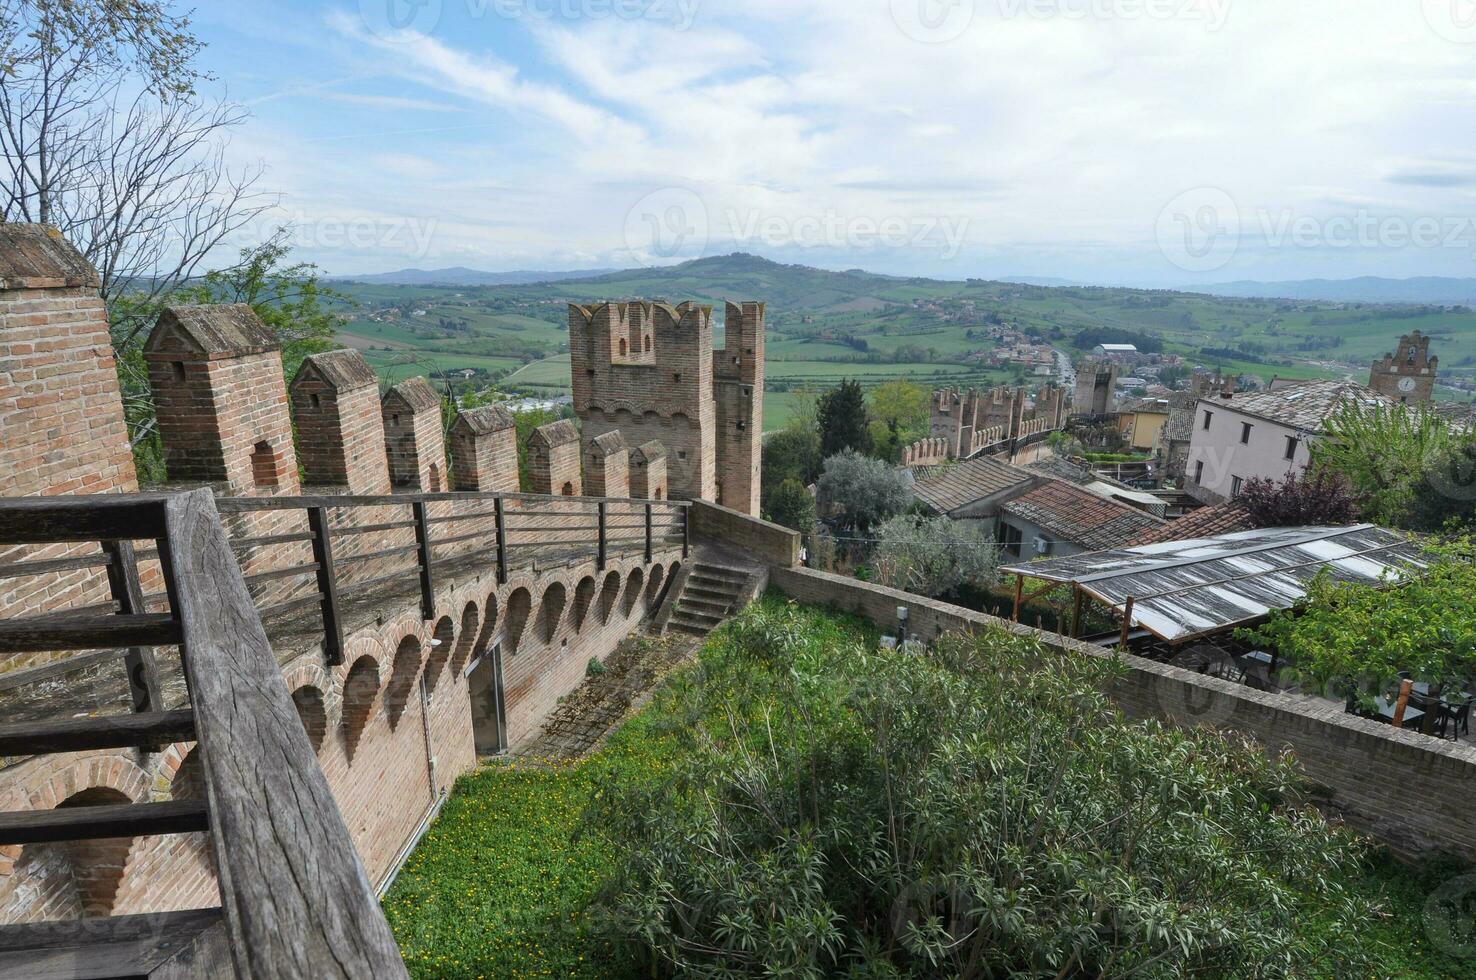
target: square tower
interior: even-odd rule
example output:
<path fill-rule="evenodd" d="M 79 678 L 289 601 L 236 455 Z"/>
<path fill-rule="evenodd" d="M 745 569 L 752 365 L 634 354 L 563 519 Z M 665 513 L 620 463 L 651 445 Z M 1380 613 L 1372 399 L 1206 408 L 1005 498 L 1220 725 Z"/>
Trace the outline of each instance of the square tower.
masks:
<path fill-rule="evenodd" d="M 581 465 L 578 431 L 570 420 L 565 419 L 538 427 L 531 435 L 528 444 L 528 458 L 533 493 L 554 496 L 582 496 Z"/>
<path fill-rule="evenodd" d="M 758 302 L 730 303 L 725 306 L 725 347 L 714 353 L 714 396 L 716 400 L 716 503 L 753 516 L 758 516 L 760 507 L 760 476 L 763 424 L 765 305 Z"/>
<path fill-rule="evenodd" d="M 440 398 L 424 377 L 414 377 L 391 387 L 382 400 L 382 413 L 386 442 L 386 450 L 391 482 L 395 487 L 438 493 L 446 489 L 446 464 Z"/>
<path fill-rule="evenodd" d="M 343 349 L 308 356 L 304 361 L 290 387 L 293 413 L 297 423 L 302 466 L 306 484 L 345 487 L 350 494 L 387 494 L 391 489 L 385 445 L 385 436 L 377 375 L 357 350 Z"/>
<path fill-rule="evenodd" d="M 688 302 L 675 307 L 662 303 L 632 302 L 569 306 L 569 336 L 574 407 L 587 440 L 619 430 L 629 445 L 657 441 L 667 446 L 671 495 L 685 499 L 716 500 L 717 475 L 717 408 L 714 397 L 714 361 L 711 308 Z"/>
<path fill-rule="evenodd" d="M 516 424 L 512 415 L 503 407 L 490 405 L 459 412 L 451 430 L 450 438 L 453 457 L 454 486 L 457 491 L 489 492 L 519 492 L 519 480 Z"/>
<path fill-rule="evenodd" d="M 1402 404 L 1424 404 L 1432 401 L 1438 373 L 1439 357 L 1429 357 L 1430 338 L 1418 330 L 1401 338 L 1398 349 L 1373 364 L 1369 385 L 1374 390 Z"/>
<path fill-rule="evenodd" d="M 280 347 L 274 335 L 248 304 L 165 307 L 144 347 L 169 479 L 176 481 L 222 482 L 228 495 L 294 495 L 300 487 Z"/>

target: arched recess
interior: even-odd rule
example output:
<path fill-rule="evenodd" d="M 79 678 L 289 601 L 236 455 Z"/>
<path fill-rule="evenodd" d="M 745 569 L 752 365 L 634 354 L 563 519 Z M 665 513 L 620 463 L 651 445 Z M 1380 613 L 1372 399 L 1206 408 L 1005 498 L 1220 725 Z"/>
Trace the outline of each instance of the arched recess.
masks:
<path fill-rule="evenodd" d="M 554 582 L 545 590 L 540 606 L 540 618 L 544 643 L 551 642 L 556 634 L 567 603 L 567 590 L 562 583 Z"/>
<path fill-rule="evenodd" d="M 390 679 L 386 687 L 386 706 L 391 730 L 396 728 L 407 707 L 419 673 L 422 660 L 422 646 L 418 637 L 410 635 L 403 638 L 396 650 Z"/>
<path fill-rule="evenodd" d="M 457 634 L 451 617 L 443 616 L 437 622 L 433 632 L 431 648 L 426 658 L 425 669 L 425 678 L 427 690 L 434 691 L 447 665 L 451 660 L 455 652 Z M 475 605 L 470 604 L 473 614 L 472 629 L 470 635 L 475 637 Z"/>
<path fill-rule="evenodd" d="M 602 625 L 608 623 L 619 596 L 621 581 L 620 572 L 612 571 L 606 575 L 600 597 L 599 604 L 599 614 Z"/>
<path fill-rule="evenodd" d="M 585 576 L 576 587 L 573 614 L 573 625 L 576 633 L 581 632 L 596 594 L 596 582 L 592 576 Z"/>
<path fill-rule="evenodd" d="M 644 583 L 644 576 L 641 568 L 635 568 L 629 574 L 626 581 L 626 587 L 621 603 L 622 613 L 627 616 L 631 614 L 639 600 Z"/>
<path fill-rule="evenodd" d="M 380 683 L 378 662 L 374 657 L 366 655 L 355 660 L 345 677 L 343 688 L 342 725 L 348 756 L 352 758 L 372 711 L 378 695 Z"/>
<path fill-rule="evenodd" d="M 531 610 L 531 595 L 528 589 L 520 587 L 513 592 L 508 599 L 506 641 L 509 654 L 516 654 Z"/>
<path fill-rule="evenodd" d="M 62 858 L 68 869 L 74 893 L 76 915 L 67 917 L 82 918 L 110 916 L 126 869 L 134 837 L 121 837 L 84 841 L 73 841 L 41 847 Z M 126 793 L 110 787 L 101 786 L 83 790 L 58 803 L 57 809 L 134 803 Z M 43 853 L 27 855 L 44 860 L 47 855 Z M 33 846 L 26 851 L 39 850 Z"/>
<path fill-rule="evenodd" d="M 280 481 L 280 464 L 278 456 L 268 441 L 261 441 L 256 443 L 250 456 L 251 471 L 254 485 L 259 488 L 276 488 Z"/>
<path fill-rule="evenodd" d="M 453 681 L 470 658 L 471 652 L 480 639 L 481 612 L 476 602 L 472 600 L 464 606 L 461 618 L 461 626 L 454 645 L 450 660 Z"/>
<path fill-rule="evenodd" d="M 496 592 L 488 595 L 481 617 L 481 625 L 479 633 L 464 659 L 454 664 L 454 669 L 458 672 L 463 671 L 471 658 L 483 656 L 491 646 L 498 624 L 499 606 Z"/>
<path fill-rule="evenodd" d="M 293 690 L 292 697 L 300 720 L 315 753 L 319 752 L 327 734 L 327 716 L 326 699 L 323 691 L 315 686 L 305 685 Z"/>
<path fill-rule="evenodd" d="M 645 600 L 648 607 L 654 607 L 660 599 L 661 591 L 665 581 L 664 567 L 658 564 L 651 569 L 646 590 Z"/>

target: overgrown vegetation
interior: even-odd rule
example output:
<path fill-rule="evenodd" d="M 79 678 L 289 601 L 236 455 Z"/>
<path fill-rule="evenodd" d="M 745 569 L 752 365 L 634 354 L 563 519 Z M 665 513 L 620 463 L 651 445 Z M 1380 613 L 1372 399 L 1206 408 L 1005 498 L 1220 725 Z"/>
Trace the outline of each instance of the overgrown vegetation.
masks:
<path fill-rule="evenodd" d="M 651 704 L 587 761 L 554 767 L 496 766 L 464 779 L 384 903 L 413 974 L 419 977 L 851 976 L 856 977 L 1030 976 L 1429 977 L 1460 975 L 1461 964 L 1433 948 L 1422 929 L 1425 902 L 1457 869 L 1409 870 L 1382 860 L 1365 862 L 1360 845 L 1296 803 L 1300 788 L 1292 762 L 1269 760 L 1258 748 L 1206 732 L 1184 733 L 1118 722 L 1098 691 L 1108 664 L 1066 659 L 1004 634 L 945 643 L 930 657 L 876 651 L 876 634 L 857 622 L 767 597 L 711 638 L 696 664 L 674 676 Z"/>

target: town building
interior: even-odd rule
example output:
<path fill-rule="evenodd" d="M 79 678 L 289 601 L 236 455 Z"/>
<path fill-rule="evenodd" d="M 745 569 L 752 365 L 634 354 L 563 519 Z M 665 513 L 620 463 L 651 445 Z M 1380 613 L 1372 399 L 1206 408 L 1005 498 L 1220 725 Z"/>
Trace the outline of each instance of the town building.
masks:
<path fill-rule="evenodd" d="M 1202 502 L 1213 504 L 1236 498 L 1247 481 L 1260 478 L 1282 481 L 1287 475 L 1304 471 L 1311 459 L 1310 445 L 1324 433 L 1327 421 L 1349 403 L 1369 408 L 1397 403 L 1369 388 L 1352 382 L 1322 380 L 1243 394 L 1227 391 L 1214 398 L 1204 397 L 1197 401 L 1184 488 Z"/>
<path fill-rule="evenodd" d="M 1163 524 L 1162 520 L 1125 503 L 1109 499 L 1089 489 L 1057 480 L 1051 480 L 1004 503 L 1000 508 L 998 537 L 1005 551 L 1012 556 L 1029 558 L 1067 555 L 1118 548 Z"/>
<path fill-rule="evenodd" d="M 1027 492 L 1045 482 L 1044 478 L 996 458 L 982 456 L 945 466 L 920 467 L 914 470 L 918 476 L 912 492 L 930 514 L 955 520 L 986 521 L 991 535 L 1001 505 L 1008 500 Z"/>
<path fill-rule="evenodd" d="M 1438 373 L 1439 358 L 1429 356 L 1430 338 L 1417 330 L 1401 338 L 1398 348 L 1373 364 L 1369 385 L 1375 391 L 1401 404 L 1424 404 L 1432 401 Z"/>

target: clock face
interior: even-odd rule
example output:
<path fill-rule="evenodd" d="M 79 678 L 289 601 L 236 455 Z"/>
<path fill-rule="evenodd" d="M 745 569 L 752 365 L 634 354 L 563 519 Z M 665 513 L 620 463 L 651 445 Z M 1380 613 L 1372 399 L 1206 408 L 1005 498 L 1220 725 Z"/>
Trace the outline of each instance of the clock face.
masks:
<path fill-rule="evenodd" d="M 1414 378 L 1405 377 L 1400 380 L 1398 386 L 1399 390 L 1406 393 L 1413 392 L 1416 386 L 1416 382 Z"/>

